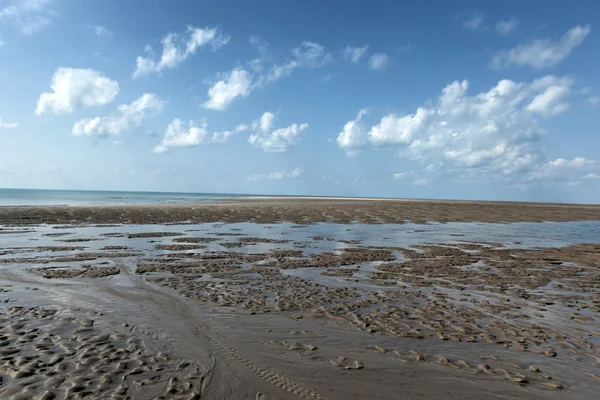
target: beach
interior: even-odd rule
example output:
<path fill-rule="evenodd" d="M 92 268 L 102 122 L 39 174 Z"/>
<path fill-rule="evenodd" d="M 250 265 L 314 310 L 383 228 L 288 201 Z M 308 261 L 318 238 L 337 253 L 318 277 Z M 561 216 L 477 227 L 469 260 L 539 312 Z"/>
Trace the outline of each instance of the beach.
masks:
<path fill-rule="evenodd" d="M 595 399 L 600 385 L 600 206 L 577 204 L 288 197 L 221 198 L 211 203 L 0 207 L 0 397 L 8 399 L 72 399 L 76 398 L 147 399 L 155 398 L 208 399 Z"/>

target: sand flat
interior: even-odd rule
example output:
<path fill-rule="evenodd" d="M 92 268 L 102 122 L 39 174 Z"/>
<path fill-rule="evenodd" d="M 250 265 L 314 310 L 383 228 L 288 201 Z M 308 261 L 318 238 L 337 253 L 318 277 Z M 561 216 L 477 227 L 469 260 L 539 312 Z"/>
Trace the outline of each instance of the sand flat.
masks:
<path fill-rule="evenodd" d="M 314 199 L 249 199 L 234 204 L 86 207 L 0 207 L 0 295 L 0 398 L 72 398 L 347 399 L 445 398 L 594 399 L 600 386 L 600 225 L 597 206 L 495 203 Z M 69 232 L 69 238 L 87 240 L 76 246 L 65 246 L 60 232 Z M 526 222 L 513 220 L 527 214 Z"/>

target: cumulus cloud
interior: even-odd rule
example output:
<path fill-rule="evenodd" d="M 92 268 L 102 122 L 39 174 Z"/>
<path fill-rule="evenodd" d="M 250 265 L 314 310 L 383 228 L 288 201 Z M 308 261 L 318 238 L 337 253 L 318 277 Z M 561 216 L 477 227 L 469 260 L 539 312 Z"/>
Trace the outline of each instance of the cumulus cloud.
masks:
<path fill-rule="evenodd" d="M 541 179 L 542 175 L 528 175 L 542 166 L 544 157 L 539 139 L 546 133 L 537 117 L 550 118 L 568 109 L 568 94 L 573 82 L 569 79 L 550 75 L 529 83 L 502 80 L 488 91 L 472 95 L 468 93 L 469 81 L 453 82 L 445 87 L 435 102 L 420 107 L 412 114 L 397 115 L 392 113 L 382 117 L 379 122 L 366 129 L 364 121 L 366 114 L 363 109 L 354 120 L 347 122 L 337 138 L 337 143 L 340 148 L 352 154 L 366 146 L 387 146 L 395 148 L 399 156 L 421 162 L 427 166 L 421 175 L 455 174 L 465 174 L 470 178 L 480 178 L 509 181 L 528 181 L 533 176 Z M 581 163 L 579 158 L 572 163 Z"/>
<path fill-rule="evenodd" d="M 491 66 L 495 68 L 505 68 L 511 66 L 527 66 L 536 69 L 541 69 L 550 67 L 558 64 L 564 60 L 572 51 L 575 47 L 579 46 L 590 33 L 591 29 L 589 25 L 578 25 L 569 30 L 561 36 L 559 40 L 544 39 L 540 39 L 527 43 L 521 44 L 509 50 L 501 51 L 494 55 L 491 61 Z"/>
<path fill-rule="evenodd" d="M 204 108 L 221 111 L 226 110 L 237 97 L 247 97 L 253 89 L 253 75 L 249 72 L 241 68 L 235 68 L 224 76 L 210 87 L 208 90 L 208 95 L 209 99 L 203 104 Z"/>
<path fill-rule="evenodd" d="M 27 35 L 31 35 L 36 33 L 52 22 L 58 14 L 52 9 L 52 5 L 56 0 L 8 0 L 0 5 L 0 20 L 7 20 L 13 23 L 17 28 L 21 34 Z"/>
<path fill-rule="evenodd" d="M 298 143 L 300 133 L 308 128 L 308 123 L 298 124 L 295 123 L 283 128 L 273 130 L 273 124 L 275 117 L 271 112 L 265 112 L 258 121 L 254 121 L 252 124 L 253 133 L 249 137 L 248 142 L 253 145 L 261 148 L 266 152 L 288 152 L 292 147 Z"/>
<path fill-rule="evenodd" d="M 340 148 L 346 150 L 347 154 L 351 155 L 355 154 L 357 150 L 363 148 L 367 143 L 367 137 L 365 127 L 362 120 L 367 113 L 367 109 L 361 109 L 355 118 L 344 125 L 342 132 L 339 133 L 336 140 Z"/>
<path fill-rule="evenodd" d="M 354 63 L 357 64 L 368 49 L 369 47 L 366 43 L 362 46 L 357 47 L 347 46 L 344 50 L 344 57 L 345 59 Z"/>
<path fill-rule="evenodd" d="M 2 117 L 0 117 L 0 128 L 7 129 L 13 129 L 18 127 L 18 123 L 16 122 L 10 122 L 4 121 Z"/>
<path fill-rule="evenodd" d="M 168 33 L 161 41 L 163 47 L 160 59 L 156 62 L 153 58 L 138 56 L 136 60 L 136 69 L 132 77 L 136 78 L 154 73 L 159 73 L 165 69 L 170 68 L 174 68 L 196 53 L 197 49 L 210 45 L 214 51 L 227 44 L 231 37 L 222 33 L 216 28 L 197 28 L 192 26 L 188 26 L 187 31 L 183 34 Z M 151 47 L 146 46 L 146 51 L 151 53 Z"/>
<path fill-rule="evenodd" d="M 369 68 L 373 70 L 382 70 L 386 68 L 388 63 L 388 55 L 384 53 L 374 53 L 369 60 Z"/>
<path fill-rule="evenodd" d="M 255 174 L 248 177 L 247 180 L 251 181 L 270 180 L 274 180 L 291 179 L 298 178 L 304 171 L 303 169 L 298 167 L 290 171 L 286 170 L 275 171 L 264 174 Z"/>
<path fill-rule="evenodd" d="M 145 118 L 150 115 L 158 115 L 162 110 L 165 103 L 154 94 L 146 94 L 129 104 L 119 105 L 116 112 L 104 117 L 97 117 L 90 119 L 82 119 L 75 123 L 72 129 L 72 134 L 76 136 L 86 136 L 90 137 L 101 138 L 113 135 L 117 135 L 133 127 L 138 127 Z"/>
<path fill-rule="evenodd" d="M 162 153 L 166 152 L 173 147 L 189 147 L 198 146 L 203 141 L 207 134 L 207 125 L 204 121 L 200 126 L 196 126 L 195 121 L 189 121 L 187 124 L 179 119 L 174 119 L 168 126 L 163 139 L 160 145 L 156 146 L 153 151 L 157 153 Z"/>
<path fill-rule="evenodd" d="M 38 100 L 35 112 L 37 116 L 47 113 L 52 113 L 56 114 L 65 113 L 71 113 L 83 107 L 95 107 L 105 105 L 113 101 L 119 92 L 119 83 L 106 77 L 99 72 L 91 69 L 58 68 L 53 77 L 51 86 L 52 92 L 46 92 L 41 94 Z"/>
<path fill-rule="evenodd" d="M 91 30 L 99 37 L 111 37 L 114 35 L 113 32 L 104 27 L 100 25 L 87 25 L 86 27 Z"/>

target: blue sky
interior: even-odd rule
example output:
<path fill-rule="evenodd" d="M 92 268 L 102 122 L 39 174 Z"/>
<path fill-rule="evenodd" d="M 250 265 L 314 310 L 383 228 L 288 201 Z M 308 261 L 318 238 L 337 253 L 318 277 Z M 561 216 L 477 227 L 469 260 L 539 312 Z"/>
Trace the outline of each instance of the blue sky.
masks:
<path fill-rule="evenodd" d="M 0 0 L 0 187 L 208 192 L 597 202 L 600 197 L 600 89 L 599 2 L 583 0 L 567 8 L 563 2 L 521 1 L 424 1 L 409 5 L 394 1 L 185 1 L 137 0 Z"/>

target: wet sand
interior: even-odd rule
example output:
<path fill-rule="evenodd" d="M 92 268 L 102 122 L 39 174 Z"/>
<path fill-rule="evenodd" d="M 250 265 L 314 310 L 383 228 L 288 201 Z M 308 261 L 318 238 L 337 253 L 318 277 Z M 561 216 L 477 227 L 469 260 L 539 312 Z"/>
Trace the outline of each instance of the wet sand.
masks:
<path fill-rule="evenodd" d="M 540 203 L 480 202 L 471 201 L 369 200 L 361 199 L 247 198 L 211 204 L 179 204 L 108 206 L 88 206 L 70 207 L 62 206 L 0 207 L 0 224 L 11 225 L 27 225 L 43 223 L 58 224 L 69 223 L 124 224 L 173 223 L 189 222 L 194 223 L 219 222 L 224 223 L 249 222 L 263 223 L 290 222 L 300 224 L 319 222 L 342 223 L 403 223 L 407 221 L 422 223 L 430 221 L 445 222 L 528 222 L 551 221 L 600 221 L 600 205 L 579 205 Z"/>
<path fill-rule="evenodd" d="M 438 399 L 594 399 L 600 387 L 600 222 L 508 223 L 525 214 L 528 221 L 599 221 L 598 206 L 535 205 L 499 203 L 439 203 L 427 212 L 426 203 L 385 201 L 347 200 L 268 200 L 210 206 L 62 207 L 0 208 L 0 368 L 0 397 L 10 399 L 140 398 L 273 399 Z M 447 224 L 416 224 L 405 221 L 426 222 L 444 213 Z"/>

